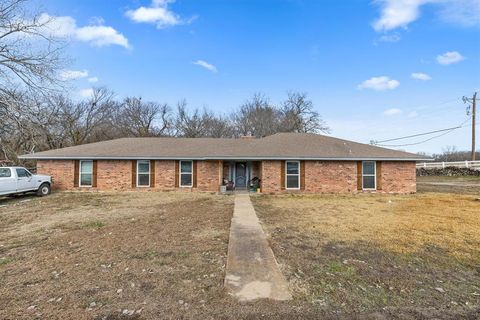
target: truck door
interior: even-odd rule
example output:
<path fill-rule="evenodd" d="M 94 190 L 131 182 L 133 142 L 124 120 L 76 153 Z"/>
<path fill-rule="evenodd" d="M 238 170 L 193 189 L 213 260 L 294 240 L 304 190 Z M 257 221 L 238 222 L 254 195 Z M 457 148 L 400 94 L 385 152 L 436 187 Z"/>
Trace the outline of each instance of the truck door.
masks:
<path fill-rule="evenodd" d="M 12 193 L 16 191 L 16 179 L 12 172 L 10 168 L 4 168 L 0 167 L 0 194 L 5 194 Z"/>
<path fill-rule="evenodd" d="M 35 182 L 32 178 L 32 174 L 25 169 L 23 168 L 16 168 L 17 180 L 17 191 L 25 191 L 34 190 L 35 188 Z"/>

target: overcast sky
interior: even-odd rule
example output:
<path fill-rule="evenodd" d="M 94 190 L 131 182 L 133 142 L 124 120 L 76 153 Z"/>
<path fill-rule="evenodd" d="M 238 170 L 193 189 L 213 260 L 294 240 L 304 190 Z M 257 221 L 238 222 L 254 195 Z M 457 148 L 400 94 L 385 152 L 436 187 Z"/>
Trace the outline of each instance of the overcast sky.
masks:
<path fill-rule="evenodd" d="M 461 97 L 480 89 L 480 0 L 382 0 L 375 1 L 227 0 L 160 0 L 152 1 L 36 0 L 47 18 L 54 18 L 55 26 L 51 31 L 69 39 L 68 53 L 74 61 L 61 75 L 72 82 L 73 97 L 88 96 L 92 86 L 107 86 L 121 97 L 132 95 L 173 105 L 184 97 L 191 107 L 207 107 L 221 113 L 227 113 L 241 104 L 256 92 L 264 93 L 275 103 L 282 101 L 289 89 L 306 92 L 331 128 L 331 135 L 365 143 L 460 125 L 468 119 Z M 460 149 L 469 149 L 471 127 L 468 126 L 431 141 L 401 148 L 410 151 L 441 152 L 446 145 L 455 145 Z M 390 143 L 395 144 L 417 143 L 430 137 L 429 136 Z"/>

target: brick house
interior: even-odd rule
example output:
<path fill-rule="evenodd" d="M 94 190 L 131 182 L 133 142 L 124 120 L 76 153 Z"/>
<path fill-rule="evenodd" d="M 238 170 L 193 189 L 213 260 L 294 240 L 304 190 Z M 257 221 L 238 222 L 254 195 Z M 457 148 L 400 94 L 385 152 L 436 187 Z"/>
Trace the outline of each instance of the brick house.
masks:
<path fill-rule="evenodd" d="M 193 190 L 216 192 L 225 181 L 233 182 L 236 189 L 248 189 L 253 178 L 260 178 L 260 192 L 267 193 L 299 192 L 304 193 L 351 193 L 369 191 L 388 193 L 411 193 L 416 191 L 416 177 L 415 162 L 426 159 L 418 155 L 315 134 L 281 133 L 259 139 L 249 138 L 232 139 L 221 138 L 124 138 L 24 155 L 19 158 L 37 160 L 37 172 L 53 176 L 53 188 L 59 190 Z"/>

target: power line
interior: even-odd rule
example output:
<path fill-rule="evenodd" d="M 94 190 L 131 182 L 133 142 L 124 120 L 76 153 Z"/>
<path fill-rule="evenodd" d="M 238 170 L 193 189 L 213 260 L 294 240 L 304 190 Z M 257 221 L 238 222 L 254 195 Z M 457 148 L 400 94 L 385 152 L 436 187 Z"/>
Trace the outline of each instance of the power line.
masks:
<path fill-rule="evenodd" d="M 374 145 L 388 147 L 400 147 L 416 145 L 430 141 L 448 134 L 455 130 L 465 127 L 472 127 L 472 159 L 476 158 L 475 157 L 475 127 L 476 123 L 475 118 L 475 107 L 476 97 L 477 93 L 474 93 L 473 98 L 468 98 L 464 96 L 462 99 L 464 103 L 472 103 L 472 112 L 469 118 L 459 125 L 455 127 L 448 128 L 437 130 L 396 138 L 378 141 L 372 139 L 371 144 Z M 437 133 L 441 133 L 421 141 L 410 143 L 401 144 L 395 145 L 383 144 L 384 142 L 388 142 L 401 140 L 413 138 L 428 135 Z M 441 105 L 448 104 L 457 99 L 452 99 L 436 105 Z M 465 123 L 469 121 L 471 118 L 473 124 L 465 126 Z M 427 107 L 421 108 L 417 108 L 417 110 L 424 109 L 429 109 L 428 105 Z M 469 110 L 467 107 L 467 115 L 469 115 Z M 435 112 L 438 113 L 438 108 Z"/>
<path fill-rule="evenodd" d="M 441 134 L 418 142 L 406 144 L 394 145 L 377 144 L 377 146 L 386 147 L 398 147 L 411 146 L 421 144 L 427 142 L 445 135 L 451 132 L 456 129 L 460 128 L 462 127 L 458 127 L 450 130 Z"/>
<path fill-rule="evenodd" d="M 378 140 L 372 141 L 375 144 L 393 141 L 406 139 L 420 136 L 427 135 L 440 132 L 447 131 L 455 129 L 461 128 L 461 126 L 459 126 L 455 127 L 437 130 L 423 133 L 416 134 L 402 137 L 390 139 L 377 141 Z"/>
<path fill-rule="evenodd" d="M 416 145 L 427 142 L 445 135 L 450 133 L 455 130 L 458 129 L 465 127 L 465 123 L 469 121 L 471 117 L 468 117 L 464 122 L 459 125 L 458 126 L 449 128 L 432 131 L 424 133 L 417 134 L 403 137 L 391 139 L 379 141 L 371 141 L 371 144 L 378 146 L 387 147 L 400 147 Z M 383 142 L 387 142 L 400 140 L 415 137 L 427 135 L 435 133 L 439 133 L 437 132 L 443 132 L 440 134 L 421 141 L 413 143 L 401 144 L 397 145 L 381 144 Z"/>

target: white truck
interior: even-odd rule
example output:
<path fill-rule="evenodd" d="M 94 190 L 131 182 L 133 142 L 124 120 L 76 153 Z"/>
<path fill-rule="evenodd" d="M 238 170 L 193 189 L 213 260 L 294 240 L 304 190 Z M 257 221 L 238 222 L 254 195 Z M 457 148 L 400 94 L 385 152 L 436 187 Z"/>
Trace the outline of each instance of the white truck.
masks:
<path fill-rule="evenodd" d="M 30 192 L 36 192 L 38 196 L 45 196 L 50 194 L 52 181 L 51 176 L 43 175 L 33 174 L 23 167 L 0 167 L 0 196 L 18 194 Z"/>

